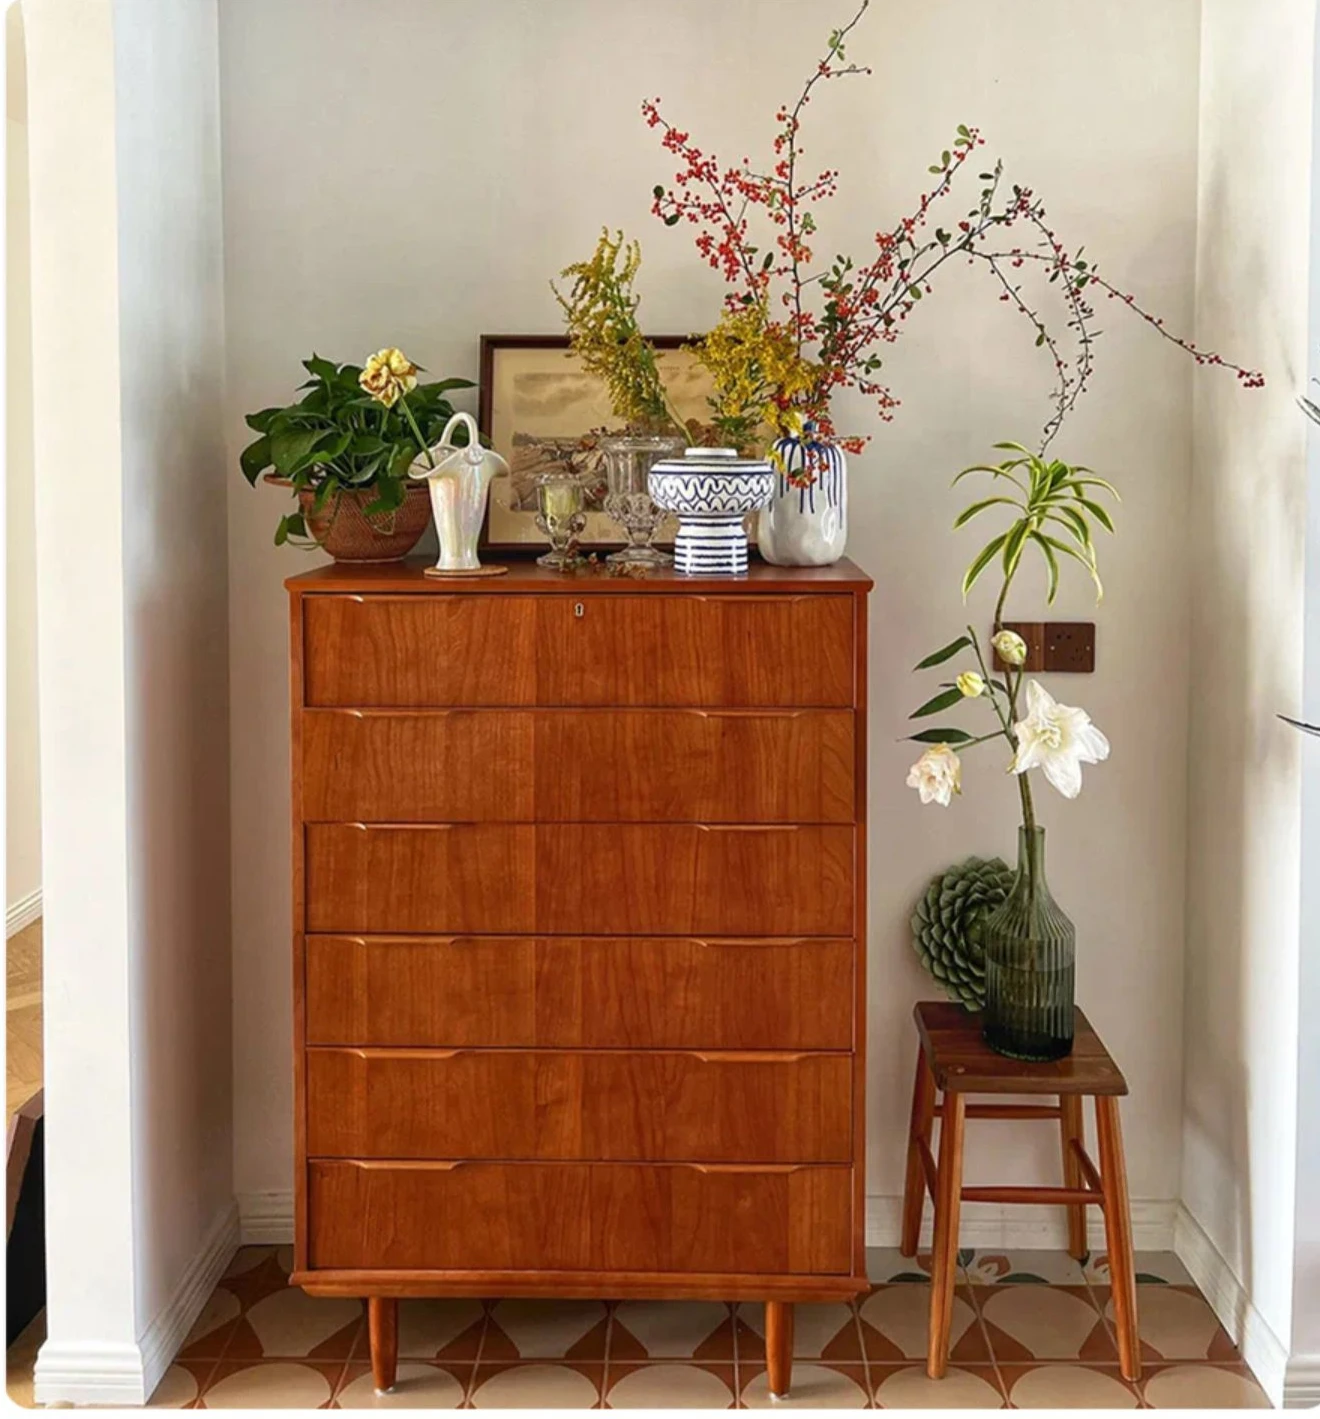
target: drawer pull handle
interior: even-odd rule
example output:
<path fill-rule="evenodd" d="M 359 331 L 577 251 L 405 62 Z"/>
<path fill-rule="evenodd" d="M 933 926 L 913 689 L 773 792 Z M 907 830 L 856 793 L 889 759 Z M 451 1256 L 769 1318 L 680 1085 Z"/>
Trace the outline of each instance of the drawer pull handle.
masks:
<path fill-rule="evenodd" d="M 800 718 L 806 712 L 802 710 L 771 710 L 767 711 L 731 709 L 727 710 L 713 709 L 693 709 L 688 712 L 704 719 L 762 719 L 783 720 Z"/>
<path fill-rule="evenodd" d="M 780 1063 L 796 1063 L 805 1057 L 804 1052 L 726 1051 L 712 1052 L 692 1051 L 692 1056 L 702 1062 L 708 1064 L 729 1063 L 733 1064 Z"/>
<path fill-rule="evenodd" d="M 718 1164 L 686 1163 L 680 1165 L 704 1174 L 745 1174 L 749 1175 L 790 1174 L 802 1171 L 805 1165 L 797 1164 Z"/>
<path fill-rule="evenodd" d="M 761 604 L 796 604 L 809 600 L 807 596 L 787 594 L 769 595 L 765 594 L 723 595 L 711 594 L 707 595 L 696 595 L 692 599 L 703 602 L 726 604 L 754 605 Z"/>
<path fill-rule="evenodd" d="M 706 824 L 695 824 L 699 831 L 714 833 L 754 832 L 758 833 L 775 832 L 790 832 L 795 833 L 801 829 L 799 824 Z"/>

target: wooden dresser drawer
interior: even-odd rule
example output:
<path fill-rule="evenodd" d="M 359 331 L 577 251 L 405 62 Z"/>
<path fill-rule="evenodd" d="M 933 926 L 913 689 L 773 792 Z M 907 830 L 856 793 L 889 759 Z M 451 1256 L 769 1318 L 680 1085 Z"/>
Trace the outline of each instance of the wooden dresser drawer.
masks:
<path fill-rule="evenodd" d="M 308 1265 L 320 1269 L 435 1270 L 530 1270 L 611 1272 L 846 1275 L 851 1271 L 852 1171 L 849 1167 L 710 1168 L 682 1164 L 408 1163 L 317 1161 L 308 1166 Z"/>
<path fill-rule="evenodd" d="M 312 1156 L 399 1159 L 447 1158 L 588 1161 L 667 1161 L 775 1163 L 848 1162 L 851 1157 L 851 1057 L 843 1054 L 743 1054 L 680 1052 L 465 1050 L 445 1052 L 316 1048 L 307 1055 L 307 1152 Z"/>
<path fill-rule="evenodd" d="M 854 718 L 850 710 L 454 710 L 408 711 L 325 709 L 306 711 L 302 721 L 303 817 L 308 821 L 444 822 L 453 821 L 852 822 L 856 812 Z"/>
<path fill-rule="evenodd" d="M 440 1046 L 847 1050 L 853 1045 L 854 943 L 850 940 L 805 939 L 589 938 L 418 938 L 310 936 L 305 947 L 306 1038 L 309 1045 Z"/>
<path fill-rule="evenodd" d="M 304 828 L 306 930 L 327 933 L 649 934 L 852 936 L 854 915 L 854 830 L 851 826 L 815 825 L 756 827 L 686 824 L 465 824 L 401 826 L 311 823 Z"/>
<path fill-rule="evenodd" d="M 488 594 L 463 596 L 310 596 L 304 601 L 303 668 L 305 703 L 310 706 L 548 706 L 849 707 L 855 702 L 853 598 L 849 595 L 585 594 L 580 601 L 569 593 L 537 596 Z"/>

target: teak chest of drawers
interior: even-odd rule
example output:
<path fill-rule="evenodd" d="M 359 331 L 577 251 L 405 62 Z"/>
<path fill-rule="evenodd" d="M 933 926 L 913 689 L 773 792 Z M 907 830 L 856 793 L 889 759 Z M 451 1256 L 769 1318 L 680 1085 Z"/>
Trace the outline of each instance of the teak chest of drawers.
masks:
<path fill-rule="evenodd" d="M 841 1298 L 864 1290 L 866 576 L 845 561 L 829 569 L 754 568 L 742 579 L 564 577 L 521 563 L 500 579 L 435 583 L 417 566 L 325 568 L 290 580 L 291 607 L 297 1284 L 315 1294 L 366 1295 L 377 1385 L 393 1383 L 398 1297 L 438 1295 L 765 1299 L 773 1392 L 787 1392 L 793 1301 Z"/>

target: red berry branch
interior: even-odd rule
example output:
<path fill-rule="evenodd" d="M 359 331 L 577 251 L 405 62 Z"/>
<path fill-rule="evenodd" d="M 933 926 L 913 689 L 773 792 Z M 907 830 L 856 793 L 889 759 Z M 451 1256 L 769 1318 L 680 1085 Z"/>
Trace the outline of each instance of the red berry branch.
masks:
<path fill-rule="evenodd" d="M 1002 299 L 1026 318 L 1055 366 L 1053 411 L 1043 430 L 1042 450 L 1050 445 L 1094 374 L 1095 312 L 1086 293 L 1091 286 L 1118 300 L 1199 364 L 1228 368 L 1248 389 L 1263 386 L 1263 377 L 1166 330 L 1164 322 L 1102 276 L 1080 251 L 1072 256 L 1046 221 L 1045 207 L 1030 189 L 1015 185 L 1005 194 L 1002 161 L 982 173 L 979 199 L 962 220 L 930 230 L 934 210 L 951 194 L 969 159 L 985 144 L 978 130 L 960 125 L 952 145 L 930 169 L 937 179 L 908 215 L 875 234 L 876 252 L 862 265 L 843 254 L 814 272 L 815 205 L 837 192 L 838 171 L 826 170 L 802 182 L 800 135 L 803 111 L 821 81 L 872 71 L 846 61 L 845 42 L 870 6 L 863 0 L 849 23 L 831 34 L 825 51 L 794 102 L 777 110 L 772 167 L 756 172 L 747 158 L 738 166 L 724 166 L 661 115 L 659 98 L 641 104 L 647 126 L 661 130 L 661 145 L 680 161 L 672 187 L 655 186 L 652 212 L 670 226 L 690 222 L 698 252 L 727 281 L 726 311 L 762 307 L 771 329 L 788 331 L 806 375 L 776 401 L 785 428 L 793 415 L 816 424 L 816 437 L 858 451 L 866 440 L 838 437 L 829 413 L 834 392 L 851 387 L 875 399 L 881 419 L 890 420 L 899 401 L 875 376 L 883 365 L 877 347 L 896 342 L 915 304 L 932 293 L 932 277 L 956 255 L 984 264 L 996 279 Z M 1029 299 L 1015 273 L 1030 267 L 1060 289 L 1071 353 Z M 760 211 L 768 222 L 772 241 L 764 247 L 753 240 L 748 216 Z M 1007 229 L 1024 225 L 1035 230 L 1034 245 L 1007 244 Z M 785 311 L 782 321 L 769 313 L 775 304 Z"/>

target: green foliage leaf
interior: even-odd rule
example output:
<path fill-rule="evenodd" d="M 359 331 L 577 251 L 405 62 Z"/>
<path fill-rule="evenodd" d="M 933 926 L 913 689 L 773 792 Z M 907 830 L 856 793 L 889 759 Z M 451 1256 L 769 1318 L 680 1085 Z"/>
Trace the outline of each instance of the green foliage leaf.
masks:
<path fill-rule="evenodd" d="M 914 669 L 918 671 L 935 667 L 946 662 L 954 657 L 960 651 L 971 646 L 972 642 L 968 636 L 964 634 L 952 642 L 923 659 Z"/>
<path fill-rule="evenodd" d="M 974 736 L 960 729 L 954 728 L 939 728 L 926 730 L 908 737 L 909 742 L 914 742 L 926 744 L 948 744 L 953 745 L 970 743 Z"/>
<path fill-rule="evenodd" d="M 970 565 L 963 579 L 962 593 L 965 600 L 977 579 L 1006 543 L 1008 534 L 1001 534 L 986 545 Z"/>
<path fill-rule="evenodd" d="M 282 429 L 271 436 L 271 455 L 276 471 L 282 475 L 289 476 L 303 468 L 311 459 L 313 451 L 322 440 L 325 431 L 317 428 L 294 428 Z"/>
<path fill-rule="evenodd" d="M 245 421 L 252 430 L 259 433 L 268 433 L 276 417 L 282 413 L 280 409 L 272 407 L 246 416 Z"/>
<path fill-rule="evenodd" d="M 943 690 L 912 713 L 909 718 L 914 719 L 941 712 L 958 704 L 965 698 L 959 689 Z"/>
<path fill-rule="evenodd" d="M 1040 547 L 1047 564 L 1048 576 L 1047 603 L 1052 605 L 1055 599 L 1059 582 L 1059 565 L 1055 553 L 1048 540 L 1041 534 L 1033 531 L 1032 538 Z"/>
<path fill-rule="evenodd" d="M 245 448 L 240 455 L 240 467 L 249 484 L 254 484 L 262 472 L 271 465 L 271 442 L 268 436 L 263 435 Z"/>
<path fill-rule="evenodd" d="M 968 507 L 959 515 L 954 524 L 954 530 L 958 530 L 987 508 L 997 505 L 1008 505 L 1022 512 L 1022 506 L 1017 500 L 1001 496 L 997 496 L 982 500 Z"/>

